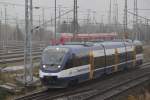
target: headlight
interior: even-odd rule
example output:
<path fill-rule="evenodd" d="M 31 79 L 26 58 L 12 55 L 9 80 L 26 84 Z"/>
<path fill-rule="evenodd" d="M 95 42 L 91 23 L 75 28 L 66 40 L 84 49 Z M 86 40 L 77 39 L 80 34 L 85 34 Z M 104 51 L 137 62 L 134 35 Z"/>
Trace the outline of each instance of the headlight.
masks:
<path fill-rule="evenodd" d="M 61 66 L 58 66 L 58 68 L 61 68 Z"/>
<path fill-rule="evenodd" d="M 47 66 L 45 65 L 43 65 L 44 70 Z"/>

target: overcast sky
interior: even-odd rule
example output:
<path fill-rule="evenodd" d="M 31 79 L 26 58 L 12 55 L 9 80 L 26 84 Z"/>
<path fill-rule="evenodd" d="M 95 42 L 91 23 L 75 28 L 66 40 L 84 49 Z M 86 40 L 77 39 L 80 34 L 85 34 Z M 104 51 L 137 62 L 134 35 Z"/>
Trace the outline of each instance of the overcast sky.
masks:
<path fill-rule="evenodd" d="M 111 0 L 78 0 L 79 11 L 83 11 L 81 12 L 79 12 L 79 18 L 85 18 L 85 17 L 87 13 L 87 9 L 92 9 L 90 10 L 95 11 L 97 12 L 96 17 L 97 20 L 100 21 L 101 21 L 101 15 L 104 15 L 104 22 L 107 22 L 108 18 L 109 2 Z M 20 19 L 24 19 L 24 7 L 18 6 L 10 6 L 10 4 L 7 8 L 7 15 L 14 17 L 17 15 L 19 18 Z M 34 4 L 34 6 L 50 7 L 54 7 L 54 0 L 33 0 Z M 74 8 L 73 7 L 73 0 L 57 0 L 57 5 L 62 5 L 64 7 L 68 7 L 64 9 L 68 9 L 66 10 Z M 150 9 L 150 0 L 138 0 L 138 8 L 141 9 Z M 119 19 L 121 22 L 123 17 L 124 1 L 126 0 L 117 0 L 119 8 Z M 52 8 L 50 9 L 45 9 L 45 15 L 46 19 L 50 19 L 50 16 L 53 16 L 54 12 L 54 9 Z M 6 2 L 18 4 L 23 4 L 24 6 L 24 1 L 26 0 L 0 0 L 0 2 Z M 140 9 L 139 14 L 142 16 L 146 16 L 144 17 L 150 18 L 150 10 L 148 11 L 141 11 Z M 128 0 L 128 9 L 132 9 L 130 10 L 133 11 L 133 1 L 135 0 Z M 36 16 L 41 15 L 41 11 L 37 10 L 39 11 L 36 10 L 34 14 Z M 4 6 L 0 3 L 1 5 L 0 4 L 4 17 Z M 132 20 L 132 15 L 129 15 L 129 21 Z M 69 16 L 70 17 L 72 15 L 68 15 L 65 17 Z M 114 0 L 112 0 L 113 3 Z M 38 19 L 38 17 L 35 18 Z"/>

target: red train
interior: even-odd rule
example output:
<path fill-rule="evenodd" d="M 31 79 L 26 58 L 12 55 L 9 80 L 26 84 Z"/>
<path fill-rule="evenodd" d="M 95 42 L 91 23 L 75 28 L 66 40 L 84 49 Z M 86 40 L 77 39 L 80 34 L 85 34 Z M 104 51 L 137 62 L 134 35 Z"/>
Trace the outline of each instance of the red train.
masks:
<path fill-rule="evenodd" d="M 86 34 L 88 33 L 83 34 L 85 33 L 79 33 L 81 34 L 76 34 L 74 38 L 75 38 L 76 41 L 86 41 L 101 40 L 112 40 L 117 38 L 118 34 L 116 33 L 94 33 Z M 73 40 L 73 33 L 57 33 L 56 35 L 57 39 L 55 40 L 51 40 L 51 44 L 53 45 L 54 44 L 64 44 L 65 42 L 69 42 Z"/>

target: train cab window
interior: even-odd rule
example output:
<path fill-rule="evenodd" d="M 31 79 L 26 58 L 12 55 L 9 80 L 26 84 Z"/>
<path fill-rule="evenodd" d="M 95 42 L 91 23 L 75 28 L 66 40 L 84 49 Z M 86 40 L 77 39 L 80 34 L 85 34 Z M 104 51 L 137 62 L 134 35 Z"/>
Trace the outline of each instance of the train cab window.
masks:
<path fill-rule="evenodd" d="M 59 66 L 62 65 L 64 59 L 66 54 L 67 54 L 68 50 L 67 48 L 48 48 L 47 50 L 46 48 L 42 54 L 42 58 L 41 61 L 42 59 L 42 64 L 47 66 L 46 70 L 49 70 L 54 71 L 59 69 L 58 65 Z"/>

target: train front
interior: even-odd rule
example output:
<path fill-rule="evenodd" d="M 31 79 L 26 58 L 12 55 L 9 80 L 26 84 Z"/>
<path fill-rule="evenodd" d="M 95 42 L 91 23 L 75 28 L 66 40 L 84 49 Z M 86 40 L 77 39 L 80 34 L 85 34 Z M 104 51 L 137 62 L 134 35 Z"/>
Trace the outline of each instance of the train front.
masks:
<path fill-rule="evenodd" d="M 42 84 L 46 86 L 51 88 L 52 86 L 52 88 L 59 87 L 66 87 L 65 85 L 68 83 L 63 79 L 63 75 L 64 76 L 62 72 L 64 68 L 65 63 L 67 59 L 67 54 L 69 50 L 66 48 L 55 47 L 51 46 L 53 47 L 49 47 L 44 50 L 42 55 L 41 64 L 40 71 L 39 73 Z"/>

